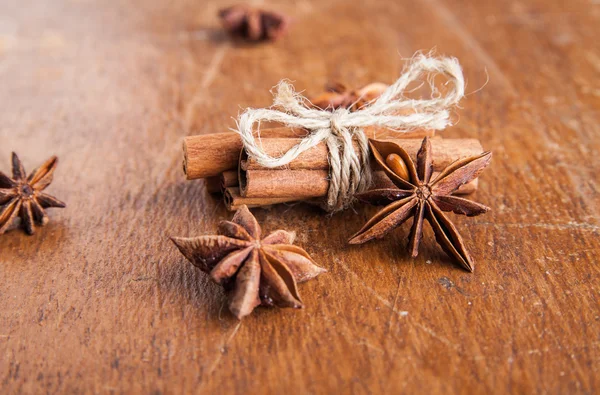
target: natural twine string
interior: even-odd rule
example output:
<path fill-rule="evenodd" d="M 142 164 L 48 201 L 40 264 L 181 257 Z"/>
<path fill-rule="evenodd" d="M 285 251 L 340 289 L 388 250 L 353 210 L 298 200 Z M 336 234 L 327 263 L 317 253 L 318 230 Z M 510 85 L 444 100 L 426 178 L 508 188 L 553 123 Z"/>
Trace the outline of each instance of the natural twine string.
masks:
<path fill-rule="evenodd" d="M 419 128 L 441 130 L 450 125 L 450 109 L 459 102 L 464 95 L 464 79 L 460 65 L 455 58 L 434 58 L 418 53 L 405 68 L 399 79 L 376 99 L 354 112 L 339 108 L 333 112 L 311 108 L 305 105 L 307 99 L 295 92 L 293 87 L 288 81 L 282 81 L 277 85 L 272 108 L 255 109 L 249 108 L 242 113 L 237 122 L 237 129 L 248 155 L 256 160 L 262 167 L 273 168 L 287 165 L 301 154 L 322 142 L 326 142 L 329 152 L 330 174 L 330 186 L 324 208 L 331 212 L 347 208 L 352 202 L 354 194 L 367 190 L 371 181 L 368 140 L 361 129 L 368 126 L 377 126 L 389 128 L 401 133 Z M 307 129 L 309 133 L 295 146 L 279 157 L 271 157 L 262 148 L 260 138 L 256 139 L 253 132 L 254 125 L 263 121 L 274 121 L 290 127 Z M 420 79 L 424 74 L 428 75 L 428 80 L 432 93 L 430 99 L 410 99 L 403 96 L 409 84 Z M 444 96 L 434 87 L 433 78 L 442 73 L 447 79 L 448 92 Z M 357 141 L 359 149 L 357 154 L 353 147 L 353 138 Z M 402 115 L 406 110 L 410 110 L 410 114 Z"/>

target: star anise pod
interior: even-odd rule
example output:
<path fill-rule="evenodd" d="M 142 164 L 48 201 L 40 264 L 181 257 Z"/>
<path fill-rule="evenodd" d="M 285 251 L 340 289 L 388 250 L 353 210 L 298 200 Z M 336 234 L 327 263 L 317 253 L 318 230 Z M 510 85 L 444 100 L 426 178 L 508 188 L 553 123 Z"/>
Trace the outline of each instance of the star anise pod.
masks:
<path fill-rule="evenodd" d="M 28 234 L 33 235 L 35 231 L 34 223 L 43 226 L 49 221 L 48 216 L 43 209 L 53 207 L 66 208 L 65 203 L 43 192 L 49 186 L 53 179 L 53 175 L 58 163 L 58 158 L 54 156 L 47 160 L 43 165 L 36 169 L 27 177 L 25 170 L 17 155 L 13 151 L 12 156 L 12 171 L 13 177 L 11 178 L 0 172 L 0 206 L 0 230 L 0 234 L 4 233 L 11 225 L 18 215 L 21 219 L 21 225 Z"/>
<path fill-rule="evenodd" d="M 386 206 L 372 218 L 348 241 L 352 244 L 360 244 L 375 238 L 381 238 L 412 216 L 414 219 L 409 238 L 409 250 L 413 258 L 417 256 L 423 228 L 424 219 L 427 219 L 433 229 L 437 241 L 449 256 L 454 257 L 465 270 L 473 271 L 473 261 L 466 249 L 462 238 L 455 227 L 443 212 L 452 212 L 469 216 L 475 216 L 487 212 L 489 208 L 481 204 L 452 195 L 460 186 L 476 178 L 490 162 L 492 155 L 489 151 L 480 155 L 458 160 L 446 167 L 435 179 L 431 180 L 433 171 L 431 145 L 429 139 L 425 138 L 418 153 L 416 166 L 404 149 L 392 142 L 370 140 L 370 147 L 375 159 L 398 189 L 376 189 L 358 195 L 359 199 L 368 203 Z"/>
<path fill-rule="evenodd" d="M 275 40 L 282 36 L 287 30 L 291 20 L 285 15 L 275 12 L 252 7 L 247 5 L 235 5 L 218 11 L 223 26 L 230 34 L 251 41 Z"/>
<path fill-rule="evenodd" d="M 351 111 L 355 111 L 381 95 L 389 86 L 382 83 L 371 83 L 359 89 L 351 89 L 346 85 L 339 82 L 327 84 L 325 92 L 311 99 L 312 106 L 316 108 L 332 111 L 339 108 L 345 108 Z"/>
<path fill-rule="evenodd" d="M 192 238 L 171 238 L 184 256 L 193 264 L 208 274 L 215 282 L 224 286 L 229 293 L 229 309 L 239 320 L 250 313 L 260 304 L 268 306 L 302 308 L 302 303 L 297 288 L 297 283 L 309 280 L 326 271 L 315 263 L 305 250 L 292 244 L 296 234 L 279 229 L 261 239 L 261 227 L 244 204 L 236 213 L 231 221 L 223 221 L 219 224 L 218 235 L 203 236 Z"/>

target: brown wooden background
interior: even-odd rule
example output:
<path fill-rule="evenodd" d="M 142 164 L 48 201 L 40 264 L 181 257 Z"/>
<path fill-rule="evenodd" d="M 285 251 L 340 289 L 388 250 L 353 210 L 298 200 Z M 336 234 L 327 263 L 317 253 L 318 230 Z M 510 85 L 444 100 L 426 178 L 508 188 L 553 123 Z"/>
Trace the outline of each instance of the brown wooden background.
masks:
<path fill-rule="evenodd" d="M 51 211 L 51 223 L 32 238 L 17 230 L 0 237 L 0 392 L 205 393 L 362 393 L 593 393 L 600 389 L 599 233 L 600 5 L 597 1 L 438 0 L 357 2 L 336 0 L 267 1 L 264 5 L 294 15 L 295 25 L 280 43 L 257 46 L 235 46 L 221 33 L 215 14 L 226 2 L 193 0 L 3 0 L 0 7 L 0 169 L 9 171 L 10 151 L 18 151 L 29 171 L 54 153 L 62 159 L 50 192 L 68 203 L 68 209 Z M 475 199 L 494 208 L 490 214 L 468 220 L 454 216 L 476 259 L 476 273 L 468 274 L 452 265 L 427 230 L 419 259 L 410 260 L 404 250 L 406 227 L 385 240 L 358 247 L 347 247 L 344 242 L 375 210 L 364 206 L 329 218 L 312 207 L 296 206 L 254 211 L 267 230 L 285 227 L 300 232 L 299 241 L 330 273 L 299 287 L 307 307 L 302 311 L 261 309 L 240 323 L 227 312 L 222 291 L 182 257 L 167 238 L 172 235 L 197 235 L 213 231 L 218 221 L 229 216 L 222 203 L 207 195 L 203 181 L 185 182 L 181 169 L 182 136 L 226 130 L 242 107 L 270 105 L 269 89 L 285 76 L 308 94 L 318 93 L 327 81 L 341 80 L 360 85 L 374 81 L 392 82 L 399 74 L 403 57 L 435 47 L 439 53 L 458 57 L 464 67 L 470 94 L 463 103 L 459 124 L 443 134 L 448 137 L 476 137 L 495 153 L 492 167 L 483 176 Z"/>

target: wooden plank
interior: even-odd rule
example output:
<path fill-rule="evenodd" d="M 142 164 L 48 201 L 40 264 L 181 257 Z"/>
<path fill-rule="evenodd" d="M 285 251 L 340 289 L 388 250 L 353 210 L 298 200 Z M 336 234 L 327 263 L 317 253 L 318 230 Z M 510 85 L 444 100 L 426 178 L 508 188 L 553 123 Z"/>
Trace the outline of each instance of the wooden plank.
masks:
<path fill-rule="evenodd" d="M 50 211 L 51 223 L 31 238 L 16 230 L 0 237 L 0 393 L 136 392 L 311 393 L 482 393 L 595 393 L 599 388 L 600 312 L 597 293 L 600 225 L 597 174 L 600 170 L 598 127 L 600 51 L 596 39 L 599 9 L 588 1 L 483 1 L 467 3 L 455 0 L 389 1 L 368 4 L 335 1 L 267 2 L 295 17 L 296 23 L 282 42 L 248 47 L 230 43 L 220 31 L 214 13 L 225 1 L 101 1 L 29 0 L 26 7 L 10 7 L 0 15 L 0 104 L 0 170 L 8 171 L 11 150 L 17 151 L 30 171 L 53 153 L 61 159 L 51 192 L 68 203 L 67 209 Z M 473 275 L 457 269 L 437 246 L 428 228 L 419 257 L 412 261 L 404 251 L 406 226 L 384 240 L 350 248 L 344 241 L 376 211 L 367 206 L 330 217 L 305 204 L 254 211 L 266 230 L 285 228 L 299 232 L 298 241 L 330 272 L 299 287 L 307 307 L 300 311 L 260 309 L 240 323 L 227 313 L 223 291 L 186 262 L 169 242 L 169 236 L 209 233 L 230 213 L 207 193 L 202 181 L 186 182 L 181 170 L 181 137 L 231 127 L 240 107 L 270 105 L 269 89 L 281 78 L 291 78 L 298 89 L 315 95 L 328 80 L 340 80 L 359 86 L 374 81 L 391 82 L 399 75 L 403 57 L 436 46 L 439 53 L 457 56 L 464 67 L 470 94 L 464 102 L 459 124 L 443 133 L 449 137 L 476 138 L 495 153 L 492 166 L 482 177 L 475 199 L 493 208 L 492 213 L 472 219 L 454 217 L 477 263 Z"/>

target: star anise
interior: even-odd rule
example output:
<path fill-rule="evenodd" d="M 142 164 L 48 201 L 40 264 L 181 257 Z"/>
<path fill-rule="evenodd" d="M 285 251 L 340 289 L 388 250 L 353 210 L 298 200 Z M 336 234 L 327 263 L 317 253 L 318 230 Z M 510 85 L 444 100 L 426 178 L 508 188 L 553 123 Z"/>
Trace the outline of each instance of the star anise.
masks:
<path fill-rule="evenodd" d="M 36 169 L 27 178 L 25 170 L 17 155 L 13 151 L 12 156 L 12 171 L 13 177 L 11 178 L 0 172 L 0 205 L 4 205 L 0 209 L 0 234 L 4 233 L 11 225 L 18 215 L 21 219 L 21 225 L 28 234 L 32 235 L 35 231 L 34 223 L 43 226 L 49 221 L 48 216 L 43 209 L 53 207 L 66 208 L 65 203 L 43 192 L 53 180 L 53 175 L 58 163 L 58 158 L 54 156 L 47 160 L 43 165 Z"/>
<path fill-rule="evenodd" d="M 327 84 L 325 92 L 311 99 L 311 103 L 313 107 L 332 111 L 339 108 L 345 108 L 351 111 L 355 111 L 381 95 L 389 86 L 382 83 L 371 83 L 359 89 L 351 89 L 346 85 L 339 82 Z"/>
<path fill-rule="evenodd" d="M 233 35 L 251 41 L 275 40 L 282 36 L 286 31 L 291 20 L 286 16 L 272 11 L 268 11 L 246 5 L 235 5 L 221 10 L 220 9 L 219 14 L 223 27 Z"/>
<path fill-rule="evenodd" d="M 473 272 L 473 261 L 466 249 L 462 238 L 455 227 L 445 215 L 444 211 L 473 216 L 487 212 L 489 208 L 481 204 L 452 195 L 460 186 L 476 178 L 490 162 L 492 155 L 489 151 L 480 155 L 457 160 L 442 171 L 435 179 L 431 180 L 433 171 L 431 145 L 429 139 L 425 138 L 418 153 L 416 166 L 404 149 L 392 142 L 370 140 L 370 147 L 376 160 L 391 180 L 400 189 L 378 189 L 359 194 L 357 198 L 368 203 L 386 206 L 372 218 L 348 241 L 352 244 L 360 244 L 375 238 L 381 238 L 412 216 L 414 219 L 409 238 L 409 250 L 413 258 L 417 256 L 423 228 L 424 219 L 427 219 L 433 229 L 437 241 L 449 256 L 454 257 L 463 268 Z"/>
<path fill-rule="evenodd" d="M 239 319 L 249 314 L 259 305 L 282 307 L 302 308 L 302 303 L 297 288 L 297 283 L 309 280 L 326 271 L 315 263 L 304 249 L 292 245 L 295 234 L 279 229 L 261 239 L 261 228 L 253 215 L 244 204 L 236 213 L 231 221 L 223 221 L 219 224 L 218 235 L 204 236 L 192 238 L 171 238 L 184 256 L 193 264 L 209 275 L 215 282 L 224 286 L 229 293 L 229 309 Z"/>

